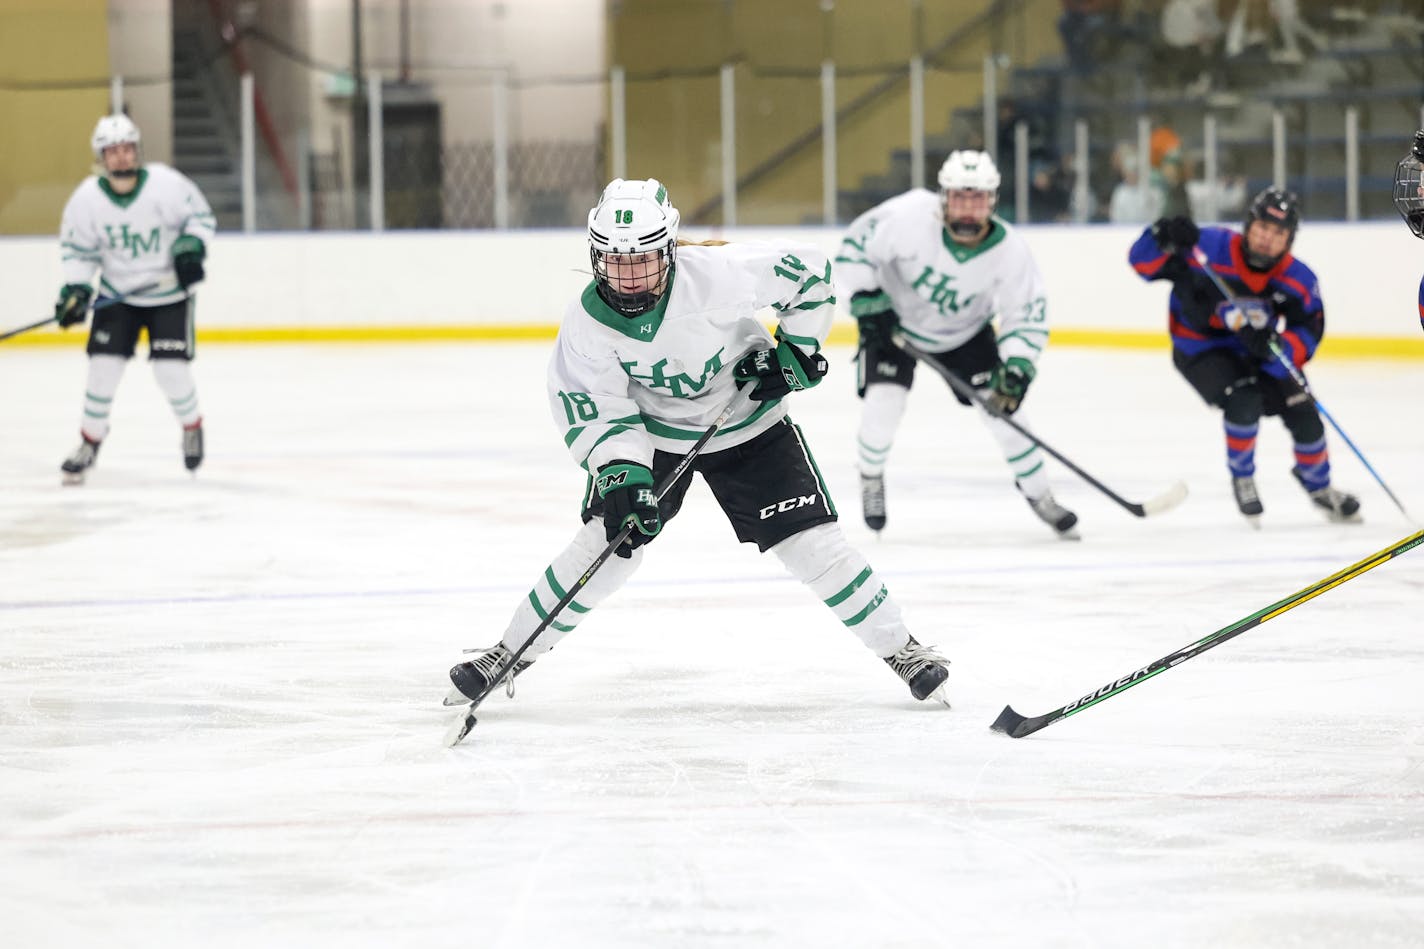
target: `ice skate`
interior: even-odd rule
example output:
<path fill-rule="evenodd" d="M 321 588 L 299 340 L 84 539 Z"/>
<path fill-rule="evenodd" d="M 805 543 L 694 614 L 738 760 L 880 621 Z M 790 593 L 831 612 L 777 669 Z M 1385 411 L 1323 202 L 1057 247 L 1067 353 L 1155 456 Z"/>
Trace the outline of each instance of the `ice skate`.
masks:
<path fill-rule="evenodd" d="M 1263 511 L 1263 505 L 1259 497 L 1253 477 L 1249 476 L 1232 477 L 1232 491 L 1239 510 L 1245 516 L 1253 528 L 1260 529 L 1259 519 Z"/>
<path fill-rule="evenodd" d="M 923 646 L 910 636 L 906 645 L 893 655 L 884 658 L 885 662 L 910 688 L 912 694 L 918 701 L 932 698 L 946 706 L 950 705 L 943 687 L 948 675 L 947 661 L 935 651 L 934 647 Z"/>
<path fill-rule="evenodd" d="M 447 706 L 465 705 L 491 690 L 491 679 L 499 669 L 504 667 L 512 653 L 501 642 L 489 649 L 482 651 L 473 659 L 459 663 L 450 670 L 450 679 L 454 686 L 442 703 Z M 513 673 L 505 678 L 506 692 L 511 698 L 514 693 L 514 679 L 533 663 L 522 659 L 514 665 Z"/>
<path fill-rule="evenodd" d="M 97 441 L 92 441 L 85 435 L 77 449 L 61 463 L 63 485 L 78 485 L 84 483 L 87 471 L 95 464 L 98 451 L 101 443 Z"/>
<path fill-rule="evenodd" d="M 1298 470 L 1293 468 L 1292 473 L 1307 493 L 1315 506 L 1325 512 L 1330 521 L 1339 523 L 1360 522 L 1361 518 L 1359 514 L 1360 504 L 1356 497 L 1329 486 L 1313 490 L 1307 487 Z"/>
<path fill-rule="evenodd" d="M 202 463 L 204 456 L 204 444 L 202 422 L 200 420 L 191 427 L 184 427 L 183 431 L 182 446 L 185 467 L 191 472 L 196 470 Z"/>
<path fill-rule="evenodd" d="M 1037 499 L 1025 497 L 1035 514 L 1045 523 L 1054 529 L 1060 538 L 1067 540 L 1077 540 L 1081 539 L 1075 528 L 1078 521 L 1077 515 L 1061 506 L 1049 491 Z"/>
<path fill-rule="evenodd" d="M 860 477 L 863 512 L 865 523 L 871 529 L 878 532 L 884 528 L 887 522 L 884 482 L 883 475 L 870 476 L 862 473 Z"/>

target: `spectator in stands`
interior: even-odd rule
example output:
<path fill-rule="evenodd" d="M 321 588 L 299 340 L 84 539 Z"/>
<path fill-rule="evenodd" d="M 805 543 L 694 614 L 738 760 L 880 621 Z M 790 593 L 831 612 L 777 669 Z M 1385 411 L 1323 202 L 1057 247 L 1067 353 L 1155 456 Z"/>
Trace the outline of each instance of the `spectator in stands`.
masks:
<path fill-rule="evenodd" d="M 1213 182 L 1196 176 L 1195 171 L 1201 164 L 1188 154 L 1183 165 L 1188 171 L 1188 177 L 1185 185 L 1191 217 L 1197 221 L 1214 222 L 1239 219 L 1246 207 L 1246 183 L 1244 178 L 1238 175 L 1220 173 Z"/>
<path fill-rule="evenodd" d="M 1161 215 L 1170 217 L 1189 214 L 1189 203 L 1185 185 L 1187 175 L 1181 139 L 1171 127 L 1163 125 L 1152 130 L 1149 142 L 1151 171 L 1149 185 L 1161 194 L 1163 209 Z"/>
<path fill-rule="evenodd" d="M 1227 23 L 1224 51 L 1227 58 L 1236 58 L 1244 55 L 1247 49 L 1264 50 L 1269 39 L 1270 18 L 1267 6 L 1269 0 L 1223 0 L 1222 12 Z"/>
<path fill-rule="evenodd" d="M 1200 97 L 1211 91 L 1214 81 L 1214 67 L 1218 57 L 1218 46 L 1224 32 L 1223 24 L 1217 14 L 1216 0 L 1167 0 L 1161 15 L 1161 33 L 1163 41 L 1172 52 L 1169 67 L 1177 78 L 1196 77 L 1183 91 L 1190 97 Z"/>
<path fill-rule="evenodd" d="M 1068 220 L 1071 196 L 1071 170 L 1065 168 L 1063 163 L 1039 159 L 1031 163 L 1028 215 L 1023 217 L 1036 222 L 1063 222 Z"/>
<path fill-rule="evenodd" d="M 1119 179 L 1110 196 L 1108 216 L 1110 223 L 1146 224 L 1162 216 L 1162 199 L 1159 193 L 1141 183 L 1138 168 L 1138 151 L 1130 142 L 1120 142 L 1113 152 L 1112 165 Z"/>
<path fill-rule="evenodd" d="M 1228 57 L 1240 56 L 1247 48 L 1267 45 L 1271 32 L 1279 34 L 1281 46 L 1269 53 L 1273 61 L 1287 63 L 1301 63 L 1304 58 L 1298 40 L 1303 36 L 1319 51 L 1329 46 L 1325 36 L 1310 26 L 1300 15 L 1298 0 L 1235 0 L 1226 37 L 1226 53 Z"/>
<path fill-rule="evenodd" d="M 1091 73 L 1099 62 L 1112 56 L 1120 33 L 1121 0 L 1062 0 L 1063 12 L 1058 21 L 1058 27 L 1070 68 L 1078 75 L 1085 76 Z"/>

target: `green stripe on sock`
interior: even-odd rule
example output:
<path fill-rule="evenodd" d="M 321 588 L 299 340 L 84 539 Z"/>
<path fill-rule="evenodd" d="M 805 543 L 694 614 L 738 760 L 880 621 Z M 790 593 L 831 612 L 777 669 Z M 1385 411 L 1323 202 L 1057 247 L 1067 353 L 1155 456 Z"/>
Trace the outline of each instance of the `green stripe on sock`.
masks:
<path fill-rule="evenodd" d="M 535 591 L 531 590 L 529 594 L 529 600 L 539 618 L 542 620 L 548 619 L 548 614 L 542 607 L 539 602 Z M 574 627 L 561 624 L 556 621 L 549 624 L 552 628 L 562 632 L 568 632 L 572 631 Z"/>
<path fill-rule="evenodd" d="M 552 566 L 546 567 L 545 577 L 555 595 L 561 599 L 566 595 L 566 591 L 558 583 L 552 570 Z M 571 601 L 568 605 L 569 609 L 579 613 L 585 613 L 589 612 L 589 608 L 581 605 L 575 601 Z"/>
<path fill-rule="evenodd" d="M 853 581 L 832 597 L 824 601 L 827 606 L 833 608 L 851 596 L 858 589 L 867 582 L 873 571 L 868 565 Z"/>
<path fill-rule="evenodd" d="M 873 612 L 880 607 L 889 596 L 886 587 L 882 585 L 880 589 L 866 606 L 858 613 L 847 619 L 843 620 L 844 625 L 848 627 L 854 627 L 863 621 Z"/>
<path fill-rule="evenodd" d="M 1028 449 L 1021 453 L 1008 458 L 1008 461 L 1011 465 L 1025 458 L 1037 450 L 1038 445 L 1031 445 Z"/>

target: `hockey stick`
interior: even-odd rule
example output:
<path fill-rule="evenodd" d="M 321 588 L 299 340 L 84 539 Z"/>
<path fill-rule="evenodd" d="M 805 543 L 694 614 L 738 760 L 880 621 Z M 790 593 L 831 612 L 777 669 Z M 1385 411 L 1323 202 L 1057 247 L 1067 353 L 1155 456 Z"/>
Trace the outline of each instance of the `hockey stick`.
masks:
<path fill-rule="evenodd" d="M 1021 738 L 1078 713 L 1176 666 L 1344 583 L 1423 543 L 1423 529 L 1347 568 L 1328 577 L 1125 676 L 1109 683 L 1052 712 L 1032 717 L 1022 716 L 1007 705 L 991 726 L 992 730 L 1004 733 L 1013 738 Z"/>
<path fill-rule="evenodd" d="M 447 747 L 453 747 L 463 740 L 476 724 L 475 710 L 516 666 L 522 656 L 537 638 L 546 630 L 630 535 L 635 526 L 628 524 L 616 535 L 554 606 L 549 609 L 538 626 L 510 656 L 479 694 L 470 700 L 468 707 L 447 731 L 445 739 Z M 655 494 L 659 501 L 675 485 L 688 470 L 701 451 L 731 417 L 750 401 L 754 386 L 749 385 L 732 398 L 656 489 Z"/>
<path fill-rule="evenodd" d="M 1274 339 L 1270 343 L 1270 352 L 1288 373 L 1300 390 L 1312 400 L 1316 408 L 1351 450 L 1396 506 L 1406 517 L 1414 521 L 1405 508 L 1374 468 L 1314 393 L 1303 374 L 1285 354 Z M 1210 265 L 1210 261 L 1200 248 L 1193 248 L 1194 257 L 1216 288 L 1228 302 L 1235 303 L 1236 297 Z"/>
<path fill-rule="evenodd" d="M 953 391 L 990 415 L 1001 420 L 1123 508 L 1138 517 L 1159 514 L 1174 508 L 1184 500 L 1188 493 L 1186 483 L 1179 481 L 1162 493 L 1141 503 L 1129 501 L 1116 493 L 1017 422 L 1008 414 L 998 410 L 981 398 L 973 386 L 958 377 L 927 353 L 902 339 L 899 344 L 915 358 L 928 365 L 946 381 Z"/>
<path fill-rule="evenodd" d="M 152 290 L 159 286 L 158 281 L 140 287 L 121 295 L 114 297 L 101 297 L 92 305 L 91 310 L 95 312 L 123 302 L 130 298 Z M 0 334 L 0 342 L 31 330 L 42 327 L 57 320 L 57 316 L 51 316 L 43 320 Z"/>

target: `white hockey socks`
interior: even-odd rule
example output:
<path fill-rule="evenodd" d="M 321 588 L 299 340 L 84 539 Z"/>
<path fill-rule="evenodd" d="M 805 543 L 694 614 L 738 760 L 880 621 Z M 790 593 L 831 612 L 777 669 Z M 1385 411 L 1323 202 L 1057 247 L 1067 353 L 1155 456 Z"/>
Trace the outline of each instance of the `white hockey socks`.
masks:
<path fill-rule="evenodd" d="M 154 376 L 161 390 L 168 400 L 176 416 L 184 428 L 191 428 L 197 425 L 201 418 L 199 411 L 196 389 L 189 362 L 178 359 L 154 359 L 152 363 Z"/>
<path fill-rule="evenodd" d="M 1033 501 L 1048 495 L 1051 488 L 1044 466 L 1044 455 L 1036 443 L 1013 428 L 1003 420 L 990 415 L 981 409 L 986 425 L 998 443 L 1005 459 L 1009 465 L 1022 492 L 1028 500 Z M 1015 421 L 1027 428 L 1027 423 L 1017 415 Z"/>
<path fill-rule="evenodd" d="M 109 430 L 109 417 L 113 400 L 126 366 L 126 358 L 115 355 L 101 354 L 89 357 L 87 372 L 86 385 L 80 429 L 83 437 L 92 442 L 101 442 Z"/>
<path fill-rule="evenodd" d="M 876 574 L 861 555 L 851 547 L 837 524 L 823 524 L 797 534 L 771 548 L 790 573 L 806 585 L 830 608 L 840 621 L 854 633 L 879 657 L 891 656 L 906 645 L 910 635 L 902 620 L 900 609 Z"/>
<path fill-rule="evenodd" d="M 608 544 L 602 519 L 595 518 L 583 526 L 567 548 L 557 555 L 516 610 L 502 638 L 503 645 L 511 651 L 518 649 Z M 640 546 L 627 558 L 611 555 L 589 581 L 582 587 L 574 600 L 560 613 L 523 655 L 522 660 L 532 661 L 551 649 L 566 635 L 574 629 L 591 610 L 626 583 L 641 562 L 643 550 Z"/>
<path fill-rule="evenodd" d="M 883 474 L 887 460 L 906 407 L 909 390 L 900 385 L 877 383 L 867 386 L 862 402 L 861 422 L 857 438 L 860 473 L 872 477 Z"/>

